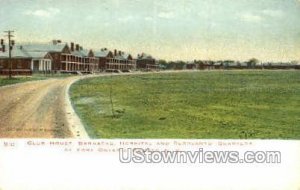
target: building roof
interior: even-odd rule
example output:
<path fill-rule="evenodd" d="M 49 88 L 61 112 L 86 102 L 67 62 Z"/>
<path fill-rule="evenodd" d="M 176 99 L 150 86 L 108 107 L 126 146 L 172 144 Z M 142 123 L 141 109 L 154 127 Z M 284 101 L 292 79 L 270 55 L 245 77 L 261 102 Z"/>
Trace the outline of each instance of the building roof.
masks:
<path fill-rule="evenodd" d="M 75 50 L 76 51 L 71 51 L 71 54 L 75 56 L 84 57 L 85 55 L 84 56 L 83 52 Z"/>
<path fill-rule="evenodd" d="M 108 50 L 102 50 L 100 51 L 95 51 L 94 53 L 95 57 L 107 57 L 110 51 Z"/>
<path fill-rule="evenodd" d="M 137 56 L 139 57 L 136 58 L 141 59 L 153 59 L 153 57 L 151 55 L 144 53 L 141 54 Z"/>
<path fill-rule="evenodd" d="M 89 55 L 90 50 L 84 49 L 81 50 L 77 51 L 79 50 L 71 51 L 71 53 L 72 55 L 82 57 L 88 57 Z"/>
<path fill-rule="evenodd" d="M 248 66 L 248 63 L 246 62 L 242 62 L 241 61 L 240 66 L 245 66 L 243 67 Z"/>
<path fill-rule="evenodd" d="M 59 52 L 63 51 L 63 49 L 68 45 L 64 43 L 52 44 L 54 43 L 46 43 L 48 44 L 44 43 L 46 44 L 26 44 L 19 46 L 23 49 L 24 49 L 29 52 Z"/>
<path fill-rule="evenodd" d="M 33 58 L 37 58 L 35 59 L 39 58 L 43 58 L 49 53 L 47 52 L 26 52 Z"/>
<path fill-rule="evenodd" d="M 117 55 L 114 55 L 114 58 L 120 60 L 128 60 L 129 59 L 131 55 L 128 53 L 123 52 L 119 53 L 118 51 Z"/>
<path fill-rule="evenodd" d="M 22 49 L 18 48 L 19 47 L 14 47 L 11 52 L 11 57 L 14 58 L 31 58 L 31 55 L 27 52 Z M 4 52 L 1 51 L 0 54 L 0 58 L 9 58 L 9 51 L 7 50 Z"/>
<path fill-rule="evenodd" d="M 126 59 L 130 59 L 129 58 L 131 55 L 128 53 L 122 53 L 122 57 Z"/>
<path fill-rule="evenodd" d="M 83 54 L 82 55 L 87 57 L 89 54 L 91 50 L 83 49 L 79 51 Z"/>
<path fill-rule="evenodd" d="M 113 57 L 116 59 L 121 60 L 126 60 L 126 59 L 123 55 L 119 55 L 119 54 Z"/>
<path fill-rule="evenodd" d="M 215 62 L 214 65 L 216 66 L 220 66 L 224 63 L 220 62 Z"/>

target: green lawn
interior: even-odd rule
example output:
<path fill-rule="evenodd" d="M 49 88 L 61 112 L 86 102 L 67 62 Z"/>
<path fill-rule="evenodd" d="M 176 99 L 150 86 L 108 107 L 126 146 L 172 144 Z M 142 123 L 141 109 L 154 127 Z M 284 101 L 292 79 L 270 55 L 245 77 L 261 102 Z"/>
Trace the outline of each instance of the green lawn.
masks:
<path fill-rule="evenodd" d="M 12 79 L 9 79 L 8 76 L 0 76 L 0 87 L 2 86 L 14 84 L 30 81 L 39 80 L 43 80 L 51 78 L 56 78 L 67 77 L 71 75 L 63 74 L 52 74 L 54 75 L 49 74 L 45 75 L 41 74 L 34 74 L 31 76 L 13 76 Z"/>
<path fill-rule="evenodd" d="M 201 71 L 203 72 L 155 74 L 128 76 L 101 77 L 82 80 L 71 86 L 71 98 L 75 109 L 81 118 L 90 136 L 94 138 L 212 138 L 232 139 L 247 138 L 272 139 L 300 139 L 300 72 L 296 71 L 215 71 L 211 72 Z M 110 97 L 110 89 L 111 91 L 114 110 L 114 116 L 112 113 Z"/>

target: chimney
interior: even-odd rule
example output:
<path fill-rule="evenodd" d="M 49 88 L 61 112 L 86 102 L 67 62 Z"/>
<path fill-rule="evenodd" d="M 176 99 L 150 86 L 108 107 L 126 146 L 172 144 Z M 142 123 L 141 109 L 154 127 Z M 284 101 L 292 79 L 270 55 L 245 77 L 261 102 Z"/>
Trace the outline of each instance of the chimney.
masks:
<path fill-rule="evenodd" d="M 83 47 L 81 46 L 78 48 L 81 50 L 83 50 Z"/>
<path fill-rule="evenodd" d="M 71 42 L 71 48 L 70 46 L 72 52 L 73 50 L 74 52 L 74 44 L 75 43 Z"/>
<path fill-rule="evenodd" d="M 56 45 L 57 43 L 57 41 L 56 40 L 52 40 L 53 45 Z"/>
<path fill-rule="evenodd" d="M 114 56 L 117 56 L 117 50 L 115 48 L 114 52 Z"/>
<path fill-rule="evenodd" d="M 76 44 L 76 51 L 79 51 L 79 44 Z"/>
<path fill-rule="evenodd" d="M 62 41 L 61 40 L 57 40 L 57 43 L 61 43 Z"/>
<path fill-rule="evenodd" d="M 122 53 L 120 50 L 118 53 L 121 57 Z"/>

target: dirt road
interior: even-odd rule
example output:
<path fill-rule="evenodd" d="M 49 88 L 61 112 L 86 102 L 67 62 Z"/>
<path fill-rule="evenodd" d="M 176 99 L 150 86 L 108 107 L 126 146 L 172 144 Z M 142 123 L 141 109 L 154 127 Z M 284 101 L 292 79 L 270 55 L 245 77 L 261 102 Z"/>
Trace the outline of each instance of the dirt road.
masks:
<path fill-rule="evenodd" d="M 0 88 L 0 138 L 70 138 L 74 137 L 74 133 L 72 132 L 71 127 L 67 119 L 68 111 L 66 108 L 67 104 L 66 97 L 66 91 L 72 82 L 78 79 L 78 77 L 68 77 L 70 78 L 58 79 L 52 79 L 40 81 L 37 81 Z M 79 134 L 75 135 L 79 137 Z"/>
<path fill-rule="evenodd" d="M 38 81 L 23 83 L 15 85 L 3 87 L 0 87 L 0 138 L 89 138 L 89 137 L 80 120 L 72 107 L 68 94 L 68 90 L 71 84 L 77 80 L 88 77 L 95 77 L 115 75 L 131 75 L 154 74 L 151 72 L 145 73 L 135 72 L 137 73 L 111 74 L 106 74 L 83 76 L 78 76 L 59 79 L 53 79 Z M 182 71 L 167 71 L 166 73 L 184 72 Z M 187 73 L 192 71 L 183 71 Z"/>

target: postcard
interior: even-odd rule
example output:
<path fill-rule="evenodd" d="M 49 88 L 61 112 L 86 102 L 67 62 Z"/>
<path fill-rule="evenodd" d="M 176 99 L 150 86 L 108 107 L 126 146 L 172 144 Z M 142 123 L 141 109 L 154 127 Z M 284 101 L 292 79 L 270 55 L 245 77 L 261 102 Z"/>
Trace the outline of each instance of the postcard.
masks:
<path fill-rule="evenodd" d="M 50 190 L 155 189 L 216 189 L 295 190 L 300 189 L 300 26 L 300 0 L 294 0 L 90 0 L 86 1 L 76 0 L 0 0 L 0 190 Z"/>

